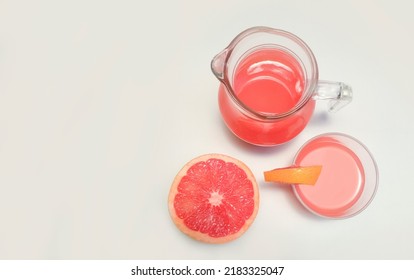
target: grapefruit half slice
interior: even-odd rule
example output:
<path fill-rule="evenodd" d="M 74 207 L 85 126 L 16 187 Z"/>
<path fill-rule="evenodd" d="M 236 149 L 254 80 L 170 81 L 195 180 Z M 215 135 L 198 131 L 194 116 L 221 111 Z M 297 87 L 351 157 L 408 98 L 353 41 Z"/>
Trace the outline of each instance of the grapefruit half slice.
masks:
<path fill-rule="evenodd" d="M 242 162 L 229 156 L 218 154 L 208 154 L 197 157 L 186 164 L 176 176 L 170 190 L 168 201 L 170 215 L 176 226 L 184 233 L 197 240 L 209 243 L 223 243 L 231 241 L 241 236 L 251 225 L 257 214 L 259 203 L 259 196 L 257 183 L 250 169 Z"/>

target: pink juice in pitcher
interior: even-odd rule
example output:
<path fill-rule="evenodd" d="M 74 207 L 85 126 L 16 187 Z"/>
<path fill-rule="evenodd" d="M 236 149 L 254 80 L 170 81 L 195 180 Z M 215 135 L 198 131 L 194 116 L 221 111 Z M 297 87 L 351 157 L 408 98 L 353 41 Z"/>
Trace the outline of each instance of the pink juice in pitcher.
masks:
<path fill-rule="evenodd" d="M 358 156 L 349 148 L 340 142 L 330 137 L 322 137 L 314 140 L 304 146 L 297 155 L 294 164 L 299 166 L 322 165 L 322 170 L 315 186 L 299 185 L 294 186 L 295 193 L 299 199 L 310 211 L 322 216 L 336 218 L 341 217 L 358 202 L 364 190 L 365 180 L 364 168 Z"/>
<path fill-rule="evenodd" d="M 315 106 L 315 100 L 328 100 L 328 111 L 333 112 L 338 111 L 352 100 L 352 90 L 350 86 L 342 82 L 320 81 L 317 62 L 310 48 L 297 36 L 286 31 L 262 26 L 258 26 L 247 29 L 236 36 L 227 47 L 213 57 L 210 66 L 213 73 L 220 82 L 219 93 L 219 108 L 224 122 L 231 132 L 245 142 L 260 146 L 274 146 L 285 143 L 295 137 L 305 128 L 311 117 Z"/>
<path fill-rule="evenodd" d="M 245 58 L 237 67 L 234 79 L 234 89 L 239 99 L 250 108 L 257 112 L 276 114 L 285 113 L 295 106 L 301 97 L 303 85 L 303 76 L 301 68 L 299 64 L 294 57 L 283 51 L 278 49 L 263 49 L 253 53 Z"/>
<path fill-rule="evenodd" d="M 297 59 L 286 51 L 277 48 L 263 47 L 243 57 L 238 63 L 233 75 L 232 87 L 235 95 L 244 106 L 257 113 L 271 118 L 291 111 L 301 99 L 305 84 L 303 70 Z M 314 110 L 315 102 L 312 98 L 295 113 L 282 119 L 270 122 L 249 117 L 234 108 L 232 101 L 228 96 L 225 86 L 220 85 L 219 98 L 220 109 L 228 127 L 238 136 L 248 142 L 263 145 L 286 142 L 303 130 Z"/>

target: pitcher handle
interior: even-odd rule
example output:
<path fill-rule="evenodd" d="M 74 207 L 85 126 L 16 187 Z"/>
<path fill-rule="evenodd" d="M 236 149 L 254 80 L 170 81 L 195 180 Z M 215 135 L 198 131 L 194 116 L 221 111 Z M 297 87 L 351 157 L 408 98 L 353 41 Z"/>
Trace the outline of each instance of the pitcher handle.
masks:
<path fill-rule="evenodd" d="M 318 83 L 313 98 L 316 100 L 329 100 L 328 105 L 328 112 L 336 112 L 348 104 L 352 101 L 352 88 L 348 85 L 341 82 L 322 81 L 318 81 Z"/>

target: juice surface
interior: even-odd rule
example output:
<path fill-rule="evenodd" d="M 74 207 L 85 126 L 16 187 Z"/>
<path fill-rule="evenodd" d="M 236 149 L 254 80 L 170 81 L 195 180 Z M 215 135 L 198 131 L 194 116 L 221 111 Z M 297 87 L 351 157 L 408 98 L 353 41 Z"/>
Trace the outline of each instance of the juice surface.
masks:
<path fill-rule="evenodd" d="M 335 217 L 339 217 L 342 215 L 357 202 L 363 191 L 365 179 L 363 167 L 359 159 L 354 152 L 339 142 L 328 137 L 325 137 L 314 140 L 304 147 L 299 154 L 296 159 L 295 165 L 301 166 L 312 165 L 322 165 L 322 171 L 315 185 L 315 186 L 296 185 L 295 189 L 297 194 L 305 205 L 312 211 L 324 216 Z"/>
<path fill-rule="evenodd" d="M 234 76 L 234 85 L 235 93 L 242 102 L 255 111 L 265 113 L 283 113 L 288 111 L 293 108 L 302 96 L 303 86 L 304 81 L 302 69 L 296 59 L 288 53 L 280 49 L 274 48 L 265 48 L 256 51 L 250 54 L 239 63 Z"/>

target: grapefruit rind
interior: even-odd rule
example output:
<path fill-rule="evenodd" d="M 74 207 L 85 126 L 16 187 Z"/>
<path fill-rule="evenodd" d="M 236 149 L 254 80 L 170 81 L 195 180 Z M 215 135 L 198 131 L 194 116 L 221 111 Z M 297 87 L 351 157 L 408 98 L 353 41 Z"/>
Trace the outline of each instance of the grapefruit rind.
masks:
<path fill-rule="evenodd" d="M 264 172 L 264 177 L 266 182 L 274 182 L 286 184 L 298 184 L 311 185 L 315 185 L 318 179 L 322 169 L 322 166 L 318 165 L 314 165 L 316 166 L 295 167 L 279 168 Z"/>
<path fill-rule="evenodd" d="M 170 215 L 177 228 L 185 234 L 194 239 L 202 242 L 218 244 L 232 241 L 238 238 L 245 233 L 247 229 L 251 226 L 257 215 L 259 204 L 259 194 L 256 180 L 250 169 L 241 161 L 226 155 L 220 154 L 206 154 L 193 159 L 187 163 L 177 174 L 171 186 L 168 199 L 168 206 Z M 187 172 L 192 166 L 198 162 L 210 160 L 208 159 L 220 159 L 226 162 L 234 163 L 246 173 L 247 179 L 251 181 L 253 189 L 253 194 L 254 208 L 252 214 L 245 221 L 242 227 L 236 232 L 227 236 L 217 237 L 212 237 L 207 233 L 203 233 L 199 231 L 190 229 L 185 223 L 183 219 L 178 216 L 174 204 L 175 199 L 178 193 L 179 195 L 178 187 L 182 179 L 187 173 Z"/>

